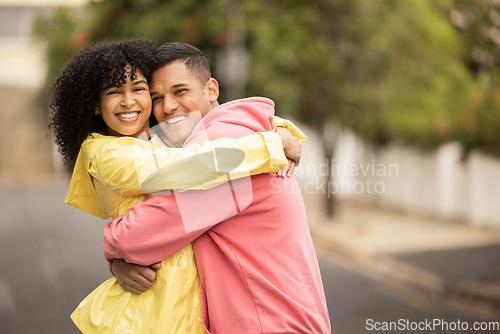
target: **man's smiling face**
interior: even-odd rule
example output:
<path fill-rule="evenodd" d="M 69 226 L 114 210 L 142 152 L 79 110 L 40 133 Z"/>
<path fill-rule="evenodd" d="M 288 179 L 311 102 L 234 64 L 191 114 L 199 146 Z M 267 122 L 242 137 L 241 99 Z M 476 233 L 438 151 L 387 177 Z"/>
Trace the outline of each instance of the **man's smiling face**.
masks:
<path fill-rule="evenodd" d="M 160 68 L 153 73 L 150 88 L 153 105 L 153 112 L 161 128 L 173 146 L 181 147 L 196 125 L 213 107 L 216 102 L 218 95 L 218 85 L 216 95 L 213 91 L 213 78 L 205 83 L 201 82 L 198 76 L 185 66 L 184 61 L 175 61 Z"/>

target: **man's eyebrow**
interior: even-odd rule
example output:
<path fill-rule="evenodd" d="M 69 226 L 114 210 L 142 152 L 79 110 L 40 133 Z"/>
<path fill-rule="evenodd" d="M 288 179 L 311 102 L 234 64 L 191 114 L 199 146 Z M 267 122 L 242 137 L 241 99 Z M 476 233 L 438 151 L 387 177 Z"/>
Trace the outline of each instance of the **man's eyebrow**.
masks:
<path fill-rule="evenodd" d="M 180 84 L 176 84 L 172 86 L 170 87 L 172 88 L 178 88 L 184 86 L 188 86 L 188 84 L 186 83 L 178 83 Z M 150 94 L 151 96 L 155 95 L 160 93 L 159 92 L 153 91 L 151 91 Z"/>

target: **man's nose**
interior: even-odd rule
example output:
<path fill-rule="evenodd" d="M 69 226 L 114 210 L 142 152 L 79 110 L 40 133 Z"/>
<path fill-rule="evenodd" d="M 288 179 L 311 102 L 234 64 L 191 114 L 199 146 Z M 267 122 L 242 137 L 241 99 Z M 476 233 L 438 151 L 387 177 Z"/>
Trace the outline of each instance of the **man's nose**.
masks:
<path fill-rule="evenodd" d="M 165 97 L 164 100 L 164 112 L 167 113 L 171 113 L 175 111 L 178 107 L 178 103 L 175 98 L 169 97 L 171 98 Z"/>

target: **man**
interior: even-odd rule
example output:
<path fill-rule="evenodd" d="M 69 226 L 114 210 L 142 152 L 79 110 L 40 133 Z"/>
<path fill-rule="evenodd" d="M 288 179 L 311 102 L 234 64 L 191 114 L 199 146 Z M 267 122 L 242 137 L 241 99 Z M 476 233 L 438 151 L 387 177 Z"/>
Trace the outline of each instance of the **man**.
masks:
<path fill-rule="evenodd" d="M 134 206 L 128 215 L 123 216 L 106 225 L 103 245 L 107 259 L 117 258 L 146 266 L 169 257 L 188 243 L 192 241 L 201 281 L 202 320 L 208 332 L 219 333 L 330 333 L 330 327 L 326 303 L 317 260 L 310 236 L 301 194 L 294 177 L 277 180 L 275 176 L 262 174 L 230 182 L 208 191 L 189 191 L 172 196 L 150 195 L 147 200 Z M 211 77 L 208 64 L 198 49 L 182 43 L 166 43 L 157 50 L 160 66 L 153 74 L 150 88 L 153 101 L 153 112 L 171 142 L 177 145 L 203 142 L 219 137 L 240 137 L 259 130 L 260 117 L 268 117 L 251 111 L 255 105 L 265 111 L 274 107 L 271 100 L 260 98 L 240 100 L 218 106 L 218 83 Z M 124 262 L 114 261 L 113 270 L 118 277 L 122 271 L 118 268 Z"/>

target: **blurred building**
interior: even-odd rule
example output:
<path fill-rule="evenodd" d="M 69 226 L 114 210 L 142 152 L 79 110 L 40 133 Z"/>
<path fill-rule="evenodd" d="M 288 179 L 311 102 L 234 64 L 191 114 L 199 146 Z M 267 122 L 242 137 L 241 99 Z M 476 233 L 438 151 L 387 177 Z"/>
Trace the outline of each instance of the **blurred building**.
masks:
<path fill-rule="evenodd" d="M 29 184 L 52 181 L 60 164 L 54 157 L 52 145 L 48 137 L 47 124 L 47 109 L 36 104 L 36 97 L 46 75 L 46 67 L 45 54 L 46 46 L 44 42 L 36 38 L 34 29 L 36 20 L 39 16 L 48 15 L 59 6 L 68 6 L 82 9 L 87 0 L 0 0 L 0 98 L 2 102 L 0 113 L 0 184 Z"/>
<path fill-rule="evenodd" d="M 376 147 L 364 141 L 349 129 L 340 130 L 336 140 L 334 159 L 330 161 L 324 161 L 319 140 L 314 132 L 302 126 L 310 138 L 304 143 L 301 164 L 295 172 L 301 184 L 301 190 L 304 195 L 334 196 L 340 201 L 350 201 L 413 215 L 426 217 L 483 228 L 500 229 L 500 217 L 498 213 L 498 198 L 500 198 L 500 159 L 476 150 L 470 152 L 467 159 L 463 160 L 463 149 L 457 141 L 444 144 L 434 151 L 422 151 L 412 146 L 394 142 L 383 147 Z M 327 184 L 326 177 L 329 165 L 333 173 L 333 181 Z"/>
<path fill-rule="evenodd" d="M 42 15 L 49 15 L 51 11 L 58 6 L 82 7 L 89 0 L 0 0 L 0 85 L 3 86 L 29 87 L 33 88 L 38 87 L 43 83 L 45 72 L 44 51 L 45 51 L 43 43 L 34 37 L 34 26 L 36 18 Z"/>

